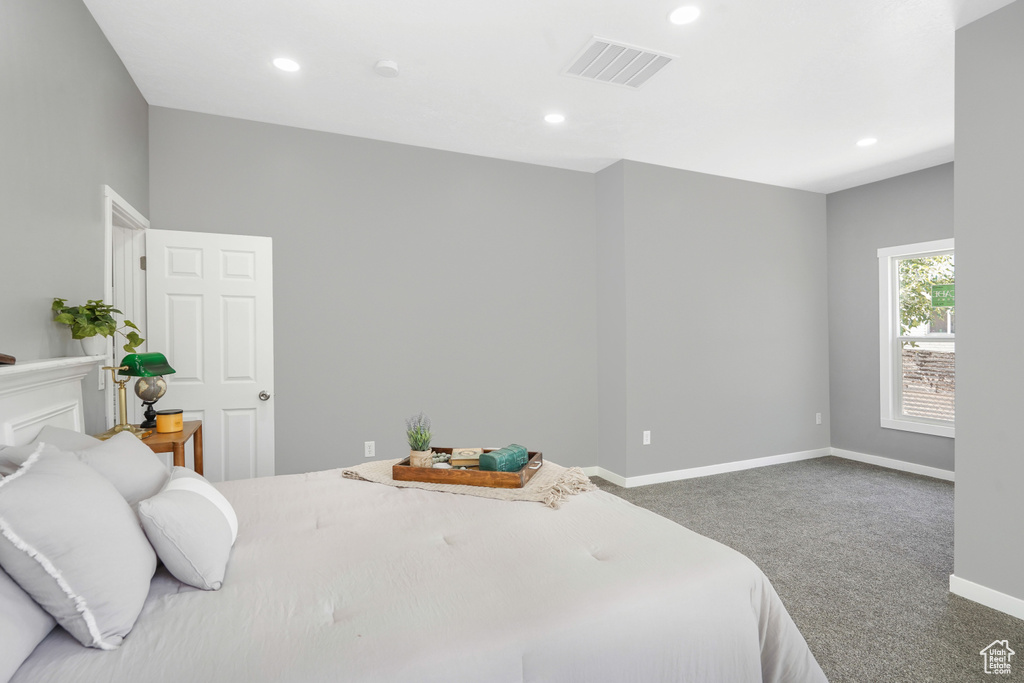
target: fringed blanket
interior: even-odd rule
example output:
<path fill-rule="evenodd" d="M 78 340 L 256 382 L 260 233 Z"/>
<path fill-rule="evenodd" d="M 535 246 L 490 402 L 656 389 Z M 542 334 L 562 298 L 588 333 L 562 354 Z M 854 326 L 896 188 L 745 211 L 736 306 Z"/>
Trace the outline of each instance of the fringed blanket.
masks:
<path fill-rule="evenodd" d="M 395 481 L 392 476 L 392 466 L 401 460 L 396 459 L 370 462 L 342 470 L 343 477 L 400 487 L 438 491 L 503 500 L 538 502 L 556 510 L 567 497 L 597 488 L 579 467 L 566 468 L 545 460 L 542 468 L 520 489 L 507 489 L 411 481 Z"/>

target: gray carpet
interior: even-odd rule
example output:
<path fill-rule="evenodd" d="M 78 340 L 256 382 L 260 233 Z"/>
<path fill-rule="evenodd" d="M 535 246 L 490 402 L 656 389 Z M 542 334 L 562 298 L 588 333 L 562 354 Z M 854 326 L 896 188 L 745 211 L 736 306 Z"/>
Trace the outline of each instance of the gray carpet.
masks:
<path fill-rule="evenodd" d="M 1024 679 L 1024 622 L 948 593 L 948 579 L 953 570 L 953 483 L 831 457 L 816 459 L 656 485 L 626 489 L 594 477 L 601 488 L 732 547 L 751 558 L 771 580 L 831 683 L 918 682 L 958 682 Z M 984 675 L 981 650 L 996 639 L 1007 639 L 1015 652 L 1010 676 Z"/>

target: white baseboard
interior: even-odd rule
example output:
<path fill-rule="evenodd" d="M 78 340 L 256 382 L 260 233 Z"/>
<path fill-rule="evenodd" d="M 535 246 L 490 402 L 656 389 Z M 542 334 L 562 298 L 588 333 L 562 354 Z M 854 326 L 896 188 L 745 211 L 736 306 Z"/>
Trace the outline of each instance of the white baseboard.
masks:
<path fill-rule="evenodd" d="M 951 574 L 949 581 L 950 592 L 975 602 L 999 611 L 1019 619 L 1024 619 L 1024 600 L 1011 596 Z"/>
<path fill-rule="evenodd" d="M 832 447 L 824 448 L 706 466 L 651 474 L 628 478 L 599 466 L 582 467 L 587 476 L 598 476 L 614 484 L 627 488 L 674 481 L 779 464 L 832 455 L 838 457 L 892 469 L 954 482 L 954 472 L 932 467 L 889 458 L 861 453 Z"/>
<path fill-rule="evenodd" d="M 612 483 L 622 487 L 627 487 L 626 479 L 624 477 L 602 467 L 595 466 L 591 467 L 583 468 L 585 473 L 589 476 L 598 476 Z"/>
<path fill-rule="evenodd" d="M 829 449 L 834 456 L 883 467 L 950 481 L 954 481 L 954 472 L 946 470 L 888 458 L 835 448 Z"/>
<path fill-rule="evenodd" d="M 822 448 L 813 450 L 790 453 L 680 470 L 650 474 L 627 478 L 601 467 L 583 468 L 589 476 L 598 476 L 619 486 L 629 488 L 706 476 L 821 457 L 830 455 L 830 448 Z"/>

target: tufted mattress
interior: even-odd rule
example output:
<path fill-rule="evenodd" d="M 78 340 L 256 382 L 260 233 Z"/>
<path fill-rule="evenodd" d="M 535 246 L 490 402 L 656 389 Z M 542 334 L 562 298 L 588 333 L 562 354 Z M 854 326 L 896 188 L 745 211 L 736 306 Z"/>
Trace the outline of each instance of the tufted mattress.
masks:
<path fill-rule="evenodd" d="M 240 526 L 222 590 L 207 593 L 181 584 L 160 568 L 142 615 L 120 649 L 108 652 L 83 647 L 57 627 L 17 672 L 13 682 L 150 683 L 192 681 L 241 682 L 549 682 L 704 681 L 725 683 L 826 681 L 823 674 L 767 578 L 750 560 L 729 548 L 600 490 L 573 496 L 556 511 L 535 503 L 501 501 L 347 480 L 334 471 L 217 484 L 237 510 Z"/>

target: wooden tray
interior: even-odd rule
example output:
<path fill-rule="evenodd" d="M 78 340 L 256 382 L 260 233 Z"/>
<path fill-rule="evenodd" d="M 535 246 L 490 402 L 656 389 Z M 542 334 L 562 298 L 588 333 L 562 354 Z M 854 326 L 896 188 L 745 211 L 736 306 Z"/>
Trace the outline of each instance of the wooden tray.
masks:
<path fill-rule="evenodd" d="M 500 488 L 521 488 L 543 467 L 543 452 L 528 452 L 529 460 L 523 468 L 514 472 L 481 471 L 477 469 L 446 469 L 415 467 L 409 466 L 409 457 L 393 465 L 393 479 L 401 481 L 418 481 L 445 484 L 454 484 Z M 433 448 L 433 452 L 451 454 L 453 448 Z M 499 449 L 486 448 L 484 453 Z"/>

